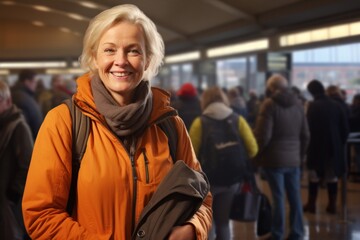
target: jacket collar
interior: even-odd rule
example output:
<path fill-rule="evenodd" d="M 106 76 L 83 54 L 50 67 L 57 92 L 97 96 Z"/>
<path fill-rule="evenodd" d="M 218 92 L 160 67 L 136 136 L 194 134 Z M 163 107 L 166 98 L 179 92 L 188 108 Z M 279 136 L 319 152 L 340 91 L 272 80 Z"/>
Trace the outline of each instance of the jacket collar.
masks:
<path fill-rule="evenodd" d="M 91 88 L 91 76 L 87 73 L 78 78 L 76 81 L 77 83 L 77 91 L 74 95 L 73 98 L 76 104 L 89 116 L 93 119 L 97 119 L 103 121 L 105 120 L 102 115 L 98 111 L 95 104 L 94 99 Z M 170 105 L 170 94 L 166 91 L 159 88 L 153 87 L 151 88 L 153 95 L 153 106 L 149 121 L 149 123 L 154 123 L 158 121 L 162 118 L 168 115 L 173 115 L 175 111 Z"/>

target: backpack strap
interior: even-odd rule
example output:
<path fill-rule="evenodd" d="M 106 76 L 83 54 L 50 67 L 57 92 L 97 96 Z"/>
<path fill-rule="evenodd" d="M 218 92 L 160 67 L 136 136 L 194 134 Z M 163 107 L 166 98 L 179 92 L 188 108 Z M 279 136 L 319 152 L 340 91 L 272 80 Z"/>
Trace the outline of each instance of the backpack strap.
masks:
<path fill-rule="evenodd" d="M 169 117 L 164 120 L 156 124 L 162 129 L 162 130 L 166 135 L 168 138 L 168 143 L 170 150 L 170 154 L 172 158 L 174 163 L 176 162 L 176 156 L 178 140 L 178 135 L 177 130 L 175 124 L 171 118 Z"/>
<path fill-rule="evenodd" d="M 69 194 L 68 201 L 66 209 L 70 216 L 71 215 L 75 204 L 76 196 L 76 187 L 77 183 L 78 173 L 80 166 L 81 161 L 86 149 L 87 142 L 90 130 L 90 118 L 83 114 L 76 104 L 74 103 L 72 99 L 67 99 L 63 101 L 69 108 L 72 120 L 72 170 L 71 184 Z"/>

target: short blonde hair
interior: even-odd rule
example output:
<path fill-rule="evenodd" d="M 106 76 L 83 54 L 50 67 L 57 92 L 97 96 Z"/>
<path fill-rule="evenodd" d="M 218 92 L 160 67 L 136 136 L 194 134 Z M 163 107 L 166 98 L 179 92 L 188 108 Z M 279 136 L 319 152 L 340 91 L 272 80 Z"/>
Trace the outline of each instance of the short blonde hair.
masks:
<path fill-rule="evenodd" d="M 99 14 L 93 19 L 91 21 L 85 33 L 83 44 L 83 50 L 80 58 L 80 62 L 83 69 L 90 71 L 90 75 L 96 75 L 97 73 L 94 60 L 101 36 L 106 31 L 117 23 L 126 21 L 140 26 L 143 31 L 145 40 L 146 56 L 149 63 L 147 70 L 144 73 L 144 80 L 150 80 L 157 75 L 159 69 L 163 62 L 164 54 L 164 42 L 155 25 L 139 8 L 131 4 L 122 4 L 124 5 L 119 5 L 104 11 Z"/>
<path fill-rule="evenodd" d="M 288 87 L 288 83 L 287 79 L 283 76 L 279 74 L 273 74 L 267 81 L 266 85 L 267 87 L 270 91 L 274 91 L 286 88 Z"/>
<path fill-rule="evenodd" d="M 207 89 L 202 93 L 201 102 L 201 106 L 202 110 L 205 110 L 211 103 L 218 102 L 224 103 L 225 105 L 229 106 L 229 101 L 226 95 L 222 89 L 219 87 L 215 86 Z"/>
<path fill-rule="evenodd" d="M 5 82 L 1 80 L 0 81 L 0 101 L 3 101 L 8 99 L 11 98 L 11 94 L 9 85 Z"/>

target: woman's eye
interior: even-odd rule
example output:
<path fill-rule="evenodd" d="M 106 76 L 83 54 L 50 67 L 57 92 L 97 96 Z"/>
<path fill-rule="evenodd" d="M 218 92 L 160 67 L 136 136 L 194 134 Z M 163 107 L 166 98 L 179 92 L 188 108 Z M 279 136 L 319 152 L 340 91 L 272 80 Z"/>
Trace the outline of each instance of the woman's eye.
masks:
<path fill-rule="evenodd" d="M 105 50 L 104 48 L 104 52 L 108 54 L 111 54 L 115 52 L 115 49 L 110 48 L 106 48 Z"/>
<path fill-rule="evenodd" d="M 130 49 L 129 52 L 131 55 L 139 55 L 140 53 L 140 51 L 136 49 Z"/>

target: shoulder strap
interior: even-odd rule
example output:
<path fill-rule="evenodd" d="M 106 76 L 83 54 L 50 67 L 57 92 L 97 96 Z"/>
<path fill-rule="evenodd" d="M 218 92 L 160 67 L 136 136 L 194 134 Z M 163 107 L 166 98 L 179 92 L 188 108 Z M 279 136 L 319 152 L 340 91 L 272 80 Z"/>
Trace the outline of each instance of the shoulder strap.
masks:
<path fill-rule="evenodd" d="M 76 194 L 76 189 L 79 167 L 80 169 L 80 163 L 85 152 L 88 138 L 90 130 L 90 118 L 83 114 L 76 104 L 74 104 L 72 99 L 67 99 L 63 101 L 69 108 L 72 119 L 72 150 L 73 148 L 72 155 L 72 174 L 71 183 L 68 200 L 67 207 L 67 212 L 71 215 L 75 204 Z"/>
<path fill-rule="evenodd" d="M 86 145 L 90 130 L 90 118 L 83 114 L 76 104 L 73 103 L 72 99 L 67 99 L 63 102 L 69 107 L 72 119 L 72 126 L 73 142 L 73 146 L 75 150 L 73 154 L 76 160 L 80 162 L 84 154 L 86 149 Z"/>
<path fill-rule="evenodd" d="M 178 137 L 177 130 L 175 124 L 172 120 L 171 118 L 166 118 L 165 120 L 158 123 L 158 125 L 166 135 L 168 138 L 168 144 L 170 149 L 170 153 L 174 163 L 177 159 L 176 158 L 176 152 L 178 141 Z"/>

